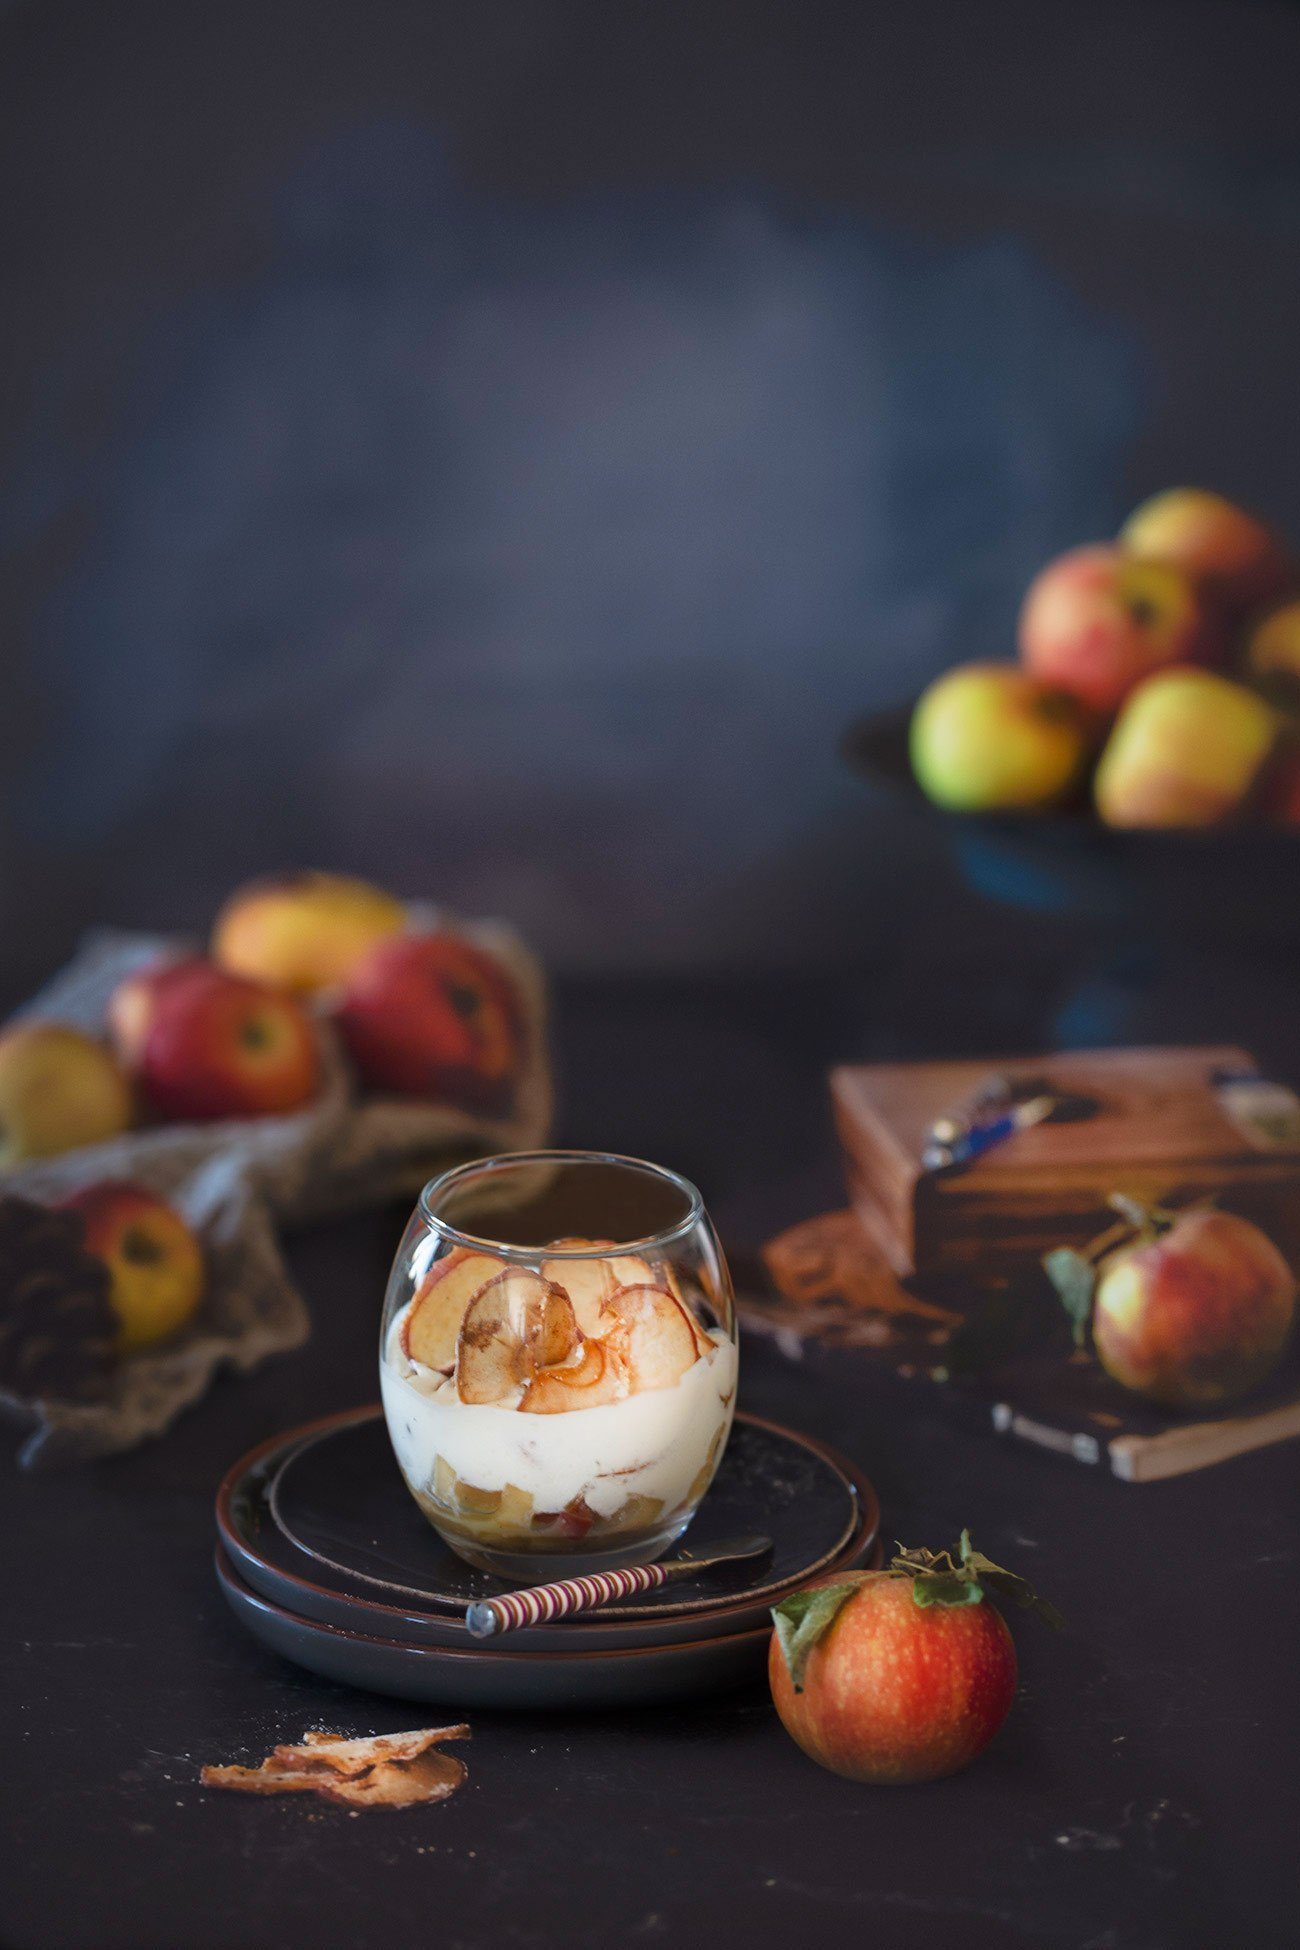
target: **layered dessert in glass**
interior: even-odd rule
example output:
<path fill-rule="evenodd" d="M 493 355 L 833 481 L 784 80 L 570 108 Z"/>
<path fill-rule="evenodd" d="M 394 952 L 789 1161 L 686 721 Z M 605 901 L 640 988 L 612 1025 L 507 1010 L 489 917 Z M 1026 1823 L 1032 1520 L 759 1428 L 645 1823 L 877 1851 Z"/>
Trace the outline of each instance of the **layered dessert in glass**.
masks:
<path fill-rule="evenodd" d="M 427 1186 L 398 1251 L 385 1310 L 380 1366 L 384 1413 L 399 1468 L 419 1506 L 446 1542 L 469 1562 L 502 1576 L 528 1582 L 653 1559 L 683 1533 L 713 1477 L 735 1413 L 737 1360 L 733 1298 L 723 1255 L 694 1187 L 659 1167 L 601 1154 L 533 1152 L 462 1167 Z"/>

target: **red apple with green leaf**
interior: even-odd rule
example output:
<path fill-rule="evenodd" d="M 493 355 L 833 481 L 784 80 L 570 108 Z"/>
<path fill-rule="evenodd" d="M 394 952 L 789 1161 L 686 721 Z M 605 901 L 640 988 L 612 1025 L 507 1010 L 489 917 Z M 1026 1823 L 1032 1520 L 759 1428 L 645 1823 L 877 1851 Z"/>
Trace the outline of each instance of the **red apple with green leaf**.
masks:
<path fill-rule="evenodd" d="M 900 1551 L 887 1570 L 828 1578 L 785 1599 L 773 1609 L 774 1631 L 769 1654 L 769 1681 L 779 1717 L 798 1745 L 822 1766 L 851 1779 L 883 1786 L 933 1781 L 965 1767 L 991 1740 L 1007 1716 L 1016 1688 L 1017 1664 L 1011 1633 L 987 1594 L 993 1590 L 1060 1627 L 1060 1616 L 1021 1579 L 975 1551 L 964 1531 L 957 1552 Z"/>

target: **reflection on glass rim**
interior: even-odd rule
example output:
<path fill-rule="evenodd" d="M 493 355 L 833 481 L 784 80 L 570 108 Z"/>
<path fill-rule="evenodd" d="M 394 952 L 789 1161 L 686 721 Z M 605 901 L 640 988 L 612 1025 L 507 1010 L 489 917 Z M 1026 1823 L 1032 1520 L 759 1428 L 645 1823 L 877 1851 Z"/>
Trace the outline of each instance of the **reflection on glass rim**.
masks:
<path fill-rule="evenodd" d="M 433 1202 L 480 1178 L 489 1183 L 494 1174 L 530 1167 L 605 1166 L 641 1174 L 677 1191 L 686 1200 L 686 1212 L 670 1226 L 641 1237 L 613 1242 L 620 1253 L 667 1247 L 691 1230 L 703 1216 L 703 1201 L 696 1187 L 680 1174 L 649 1161 L 620 1154 L 574 1149 L 546 1149 L 502 1154 L 458 1165 L 428 1181 L 419 1194 L 418 1207 L 426 1225 L 447 1239 L 470 1248 L 485 1248 L 506 1259 L 530 1260 L 541 1250 L 556 1259 L 588 1260 L 608 1257 L 610 1246 L 577 1248 L 556 1246 L 542 1240 L 527 1246 L 502 1242 L 487 1234 L 465 1231 L 436 1213 Z"/>

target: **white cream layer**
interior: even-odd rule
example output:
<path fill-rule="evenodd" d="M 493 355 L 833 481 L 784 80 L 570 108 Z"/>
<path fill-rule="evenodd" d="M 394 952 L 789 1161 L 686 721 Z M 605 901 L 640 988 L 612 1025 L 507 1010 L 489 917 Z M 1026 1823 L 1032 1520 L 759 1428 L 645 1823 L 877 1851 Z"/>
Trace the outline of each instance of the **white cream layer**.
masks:
<path fill-rule="evenodd" d="M 704 1464 L 718 1429 L 728 1430 L 735 1409 L 736 1348 L 722 1330 L 713 1330 L 713 1352 L 699 1357 L 672 1388 L 637 1392 L 615 1402 L 549 1414 L 524 1413 L 514 1406 L 462 1403 L 453 1378 L 411 1361 L 400 1348 L 401 1313 L 392 1323 L 381 1368 L 381 1390 L 390 1438 L 402 1473 L 413 1489 L 432 1491 L 436 1459 L 440 1456 L 461 1481 L 490 1492 L 511 1484 L 531 1495 L 535 1510 L 553 1514 L 581 1495 L 596 1514 L 609 1518 L 634 1494 L 658 1498 L 667 1512 L 680 1505 Z"/>

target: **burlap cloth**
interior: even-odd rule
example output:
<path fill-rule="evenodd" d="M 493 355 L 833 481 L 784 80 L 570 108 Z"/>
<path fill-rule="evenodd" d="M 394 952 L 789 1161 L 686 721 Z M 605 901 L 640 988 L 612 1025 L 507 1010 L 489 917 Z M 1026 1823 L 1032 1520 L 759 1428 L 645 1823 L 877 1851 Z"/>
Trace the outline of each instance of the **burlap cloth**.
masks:
<path fill-rule="evenodd" d="M 166 1196 L 203 1240 L 208 1268 L 207 1295 L 195 1324 L 180 1339 L 122 1362 L 104 1399 L 90 1404 L 22 1400 L 0 1390 L 0 1408 L 29 1430 L 18 1458 L 27 1467 L 107 1455 L 159 1434 L 206 1390 L 221 1366 L 248 1371 L 267 1356 L 299 1346 L 311 1331 L 307 1308 L 287 1274 L 278 1239 L 280 1228 L 414 1194 L 438 1168 L 461 1157 L 534 1147 L 546 1141 L 552 1115 L 552 1081 L 546 1045 L 545 990 L 539 966 L 511 929 L 496 923 L 465 923 L 423 907 L 411 913 L 420 926 L 442 925 L 500 959 L 516 981 L 527 1019 L 526 1059 L 511 1117 L 495 1121 L 437 1103 L 360 1096 L 327 1020 L 318 1019 L 324 1084 L 313 1104 L 291 1115 L 147 1128 L 0 1175 L 0 1188 L 49 1201 L 102 1178 L 128 1178 Z M 164 952 L 193 946 L 173 939 L 102 931 L 87 935 L 73 961 L 19 1013 L 102 1032 L 109 995 L 122 977 Z"/>

